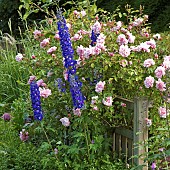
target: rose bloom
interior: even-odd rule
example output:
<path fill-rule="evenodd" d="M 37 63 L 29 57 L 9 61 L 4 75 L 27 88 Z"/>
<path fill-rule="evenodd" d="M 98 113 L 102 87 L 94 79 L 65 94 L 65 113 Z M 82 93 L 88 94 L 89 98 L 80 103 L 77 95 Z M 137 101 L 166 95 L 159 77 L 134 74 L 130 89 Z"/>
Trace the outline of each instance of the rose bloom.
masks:
<path fill-rule="evenodd" d="M 40 44 L 41 49 L 42 48 L 46 47 L 49 43 L 50 38 L 46 38 L 48 39 L 44 39 Z"/>
<path fill-rule="evenodd" d="M 47 89 L 39 87 L 40 95 L 41 97 L 46 98 L 51 95 L 51 90 L 49 89 Z"/>
<path fill-rule="evenodd" d="M 37 30 L 36 30 L 32 33 L 34 34 L 34 38 L 37 39 L 42 35 L 41 31 Z"/>
<path fill-rule="evenodd" d="M 82 16 L 83 18 L 86 14 L 86 12 L 87 11 L 83 10 L 80 12 Z"/>
<path fill-rule="evenodd" d="M 17 62 L 18 62 L 22 61 L 23 57 L 24 56 L 20 53 L 18 53 L 15 58 Z"/>
<path fill-rule="evenodd" d="M 105 82 L 106 81 L 101 82 L 103 81 L 99 81 L 96 85 L 95 90 L 98 94 L 99 93 L 103 91 L 104 90 Z"/>
<path fill-rule="evenodd" d="M 93 110 L 98 111 L 98 107 L 96 105 L 95 107 L 94 105 Z"/>
<path fill-rule="evenodd" d="M 145 87 L 148 88 L 153 87 L 154 82 L 154 78 L 151 76 L 147 77 L 146 76 L 144 83 Z"/>
<path fill-rule="evenodd" d="M 126 107 L 126 103 L 123 103 L 122 101 L 121 105 L 122 107 Z"/>
<path fill-rule="evenodd" d="M 47 51 L 48 54 L 51 54 L 56 51 L 57 47 L 54 46 L 49 49 Z"/>
<path fill-rule="evenodd" d="M 169 114 L 170 113 L 166 112 L 166 108 L 164 107 L 160 107 L 158 110 L 159 114 L 161 118 L 166 118 Z"/>
<path fill-rule="evenodd" d="M 108 106 L 112 106 L 112 103 L 113 101 L 111 96 L 107 97 L 106 97 L 105 101 L 103 98 L 103 101 L 102 101 L 104 105 Z"/>
<path fill-rule="evenodd" d="M 67 127 L 70 125 L 70 122 L 68 118 L 66 117 L 62 118 L 59 120 L 62 122 L 62 126 L 63 124 L 66 128 Z"/>
<path fill-rule="evenodd" d="M 120 34 L 117 39 L 116 41 L 120 44 L 118 45 L 124 45 L 128 44 L 128 40 L 127 40 L 125 35 L 124 34 Z"/>
<path fill-rule="evenodd" d="M 95 34 L 99 34 L 101 29 L 101 25 L 97 20 L 92 27 L 92 31 L 93 30 Z"/>
<path fill-rule="evenodd" d="M 160 90 L 162 92 L 166 90 L 166 86 L 164 82 L 160 79 L 159 78 L 157 82 L 156 80 L 156 88 Z"/>
<path fill-rule="evenodd" d="M 78 109 L 73 109 L 73 111 L 74 115 L 81 116 L 81 109 L 77 108 Z"/>
<path fill-rule="evenodd" d="M 153 65 L 155 65 L 155 61 L 152 59 L 146 59 L 144 62 L 144 67 L 148 67 L 147 68 Z"/>
<path fill-rule="evenodd" d="M 133 34 L 129 32 L 127 33 L 128 39 L 129 44 L 130 43 L 134 43 L 136 37 L 132 35 Z"/>
<path fill-rule="evenodd" d="M 163 78 L 161 77 L 165 75 L 165 68 L 161 66 L 157 67 L 157 69 L 155 70 L 155 74 L 157 78 Z"/>
<path fill-rule="evenodd" d="M 131 49 L 126 45 L 121 45 L 119 48 L 119 54 L 124 57 L 128 57 L 130 54 Z"/>
<path fill-rule="evenodd" d="M 28 81 L 28 85 L 29 84 L 35 80 L 36 78 L 37 77 L 33 75 L 32 77 L 31 75 Z"/>
<path fill-rule="evenodd" d="M 45 84 L 44 81 L 41 79 L 37 81 L 37 85 L 40 86 L 45 87 L 46 86 L 46 82 Z"/>

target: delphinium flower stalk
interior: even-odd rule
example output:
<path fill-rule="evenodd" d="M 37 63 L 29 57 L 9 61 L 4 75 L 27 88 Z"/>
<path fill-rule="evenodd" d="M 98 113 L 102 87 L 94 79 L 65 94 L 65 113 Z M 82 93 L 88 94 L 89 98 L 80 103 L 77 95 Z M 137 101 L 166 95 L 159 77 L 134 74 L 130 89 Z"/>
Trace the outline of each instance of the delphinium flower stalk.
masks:
<path fill-rule="evenodd" d="M 30 94 L 32 103 L 32 107 L 34 114 L 34 119 L 37 120 L 41 121 L 43 118 L 43 114 L 41 106 L 40 95 L 39 87 L 35 81 L 32 81 L 30 84 Z"/>
<path fill-rule="evenodd" d="M 76 67 L 77 61 L 73 59 L 74 55 L 74 51 L 72 45 L 70 36 L 68 27 L 67 27 L 65 18 L 64 17 L 62 14 L 61 10 L 59 10 L 57 14 L 58 21 L 57 23 L 59 32 L 60 40 L 60 44 L 64 61 L 64 65 L 67 70 L 68 76 L 68 81 L 70 85 L 70 90 L 72 97 L 74 108 L 82 108 L 84 105 L 84 98 L 82 94 L 81 89 L 82 84 L 81 83 L 78 79 L 78 77 L 76 74 Z"/>
<path fill-rule="evenodd" d="M 62 78 L 57 78 L 55 81 L 58 87 L 59 92 L 65 92 L 66 91 L 65 86 L 65 84 L 62 80 Z"/>

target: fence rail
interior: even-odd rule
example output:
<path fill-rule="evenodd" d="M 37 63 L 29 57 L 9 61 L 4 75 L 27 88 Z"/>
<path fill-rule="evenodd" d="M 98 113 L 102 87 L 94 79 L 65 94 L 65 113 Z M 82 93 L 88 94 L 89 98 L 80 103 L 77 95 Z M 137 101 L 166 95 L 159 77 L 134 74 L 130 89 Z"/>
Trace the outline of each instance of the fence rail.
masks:
<path fill-rule="evenodd" d="M 148 99 L 144 97 L 142 98 L 136 98 L 132 101 L 126 99 L 120 98 L 116 99 L 126 104 L 127 109 L 129 109 L 133 110 L 133 121 L 132 130 L 127 129 L 123 127 L 120 127 L 116 128 L 113 134 L 113 150 L 114 154 L 117 154 L 119 158 L 123 158 L 125 160 L 126 164 L 137 165 L 145 165 L 142 170 L 148 170 L 148 165 L 144 161 L 142 155 L 145 154 L 148 150 L 149 149 L 145 146 L 144 148 L 145 142 L 148 138 L 148 129 L 146 125 L 145 118 L 149 117 L 148 116 L 148 109 L 153 106 L 152 105 L 148 100 Z M 137 157 L 134 156 L 136 155 Z"/>

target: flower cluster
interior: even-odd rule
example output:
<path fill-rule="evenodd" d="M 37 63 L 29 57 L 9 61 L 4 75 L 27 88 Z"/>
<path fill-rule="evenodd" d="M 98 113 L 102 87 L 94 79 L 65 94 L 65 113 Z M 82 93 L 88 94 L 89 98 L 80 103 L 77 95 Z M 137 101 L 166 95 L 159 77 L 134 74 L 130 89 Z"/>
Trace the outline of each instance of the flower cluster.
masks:
<path fill-rule="evenodd" d="M 30 93 L 32 104 L 32 106 L 34 114 L 34 119 L 37 120 L 41 121 L 43 118 L 43 113 L 41 107 L 40 94 L 39 87 L 35 81 L 32 81 L 30 84 L 30 89 L 31 95 Z"/>
<path fill-rule="evenodd" d="M 81 88 L 82 84 L 78 79 L 78 77 L 76 74 L 76 67 L 77 61 L 73 59 L 74 54 L 74 50 L 73 50 L 70 36 L 68 27 L 67 26 L 65 19 L 62 15 L 60 11 L 59 12 L 57 16 L 59 20 L 57 23 L 59 32 L 60 40 L 60 45 L 62 50 L 62 54 L 64 59 L 64 65 L 67 70 L 68 77 L 68 81 L 70 85 L 70 91 L 72 96 L 73 104 L 75 108 L 75 109 L 80 108 L 82 108 L 84 105 L 84 98 L 81 92 Z"/>

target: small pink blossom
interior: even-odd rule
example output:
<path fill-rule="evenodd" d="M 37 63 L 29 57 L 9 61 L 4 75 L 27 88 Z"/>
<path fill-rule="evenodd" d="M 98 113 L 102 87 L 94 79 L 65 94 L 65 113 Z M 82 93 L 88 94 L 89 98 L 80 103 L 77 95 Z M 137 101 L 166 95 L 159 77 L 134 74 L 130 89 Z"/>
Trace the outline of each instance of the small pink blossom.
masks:
<path fill-rule="evenodd" d="M 135 20 L 132 24 L 132 26 L 140 26 L 143 22 L 143 18 L 139 18 L 135 19 Z"/>
<path fill-rule="evenodd" d="M 15 58 L 17 62 L 19 62 L 23 60 L 23 55 L 20 53 L 18 53 Z"/>
<path fill-rule="evenodd" d="M 42 35 L 41 31 L 37 30 L 36 30 L 32 33 L 34 34 L 34 38 L 37 39 L 41 36 L 42 36 Z"/>
<path fill-rule="evenodd" d="M 121 105 L 122 107 L 126 107 L 126 103 L 123 103 L 122 101 Z"/>
<path fill-rule="evenodd" d="M 157 82 L 156 80 L 156 88 L 160 90 L 162 92 L 166 90 L 166 86 L 164 82 L 160 79 L 159 78 Z"/>
<path fill-rule="evenodd" d="M 67 82 L 68 78 L 68 72 L 69 71 L 65 70 L 64 69 L 63 73 L 64 78 Z"/>
<path fill-rule="evenodd" d="M 157 58 L 159 57 L 157 53 L 155 53 L 154 56 L 155 59 L 159 59 Z"/>
<path fill-rule="evenodd" d="M 155 170 L 156 166 L 156 163 L 154 161 L 151 166 L 151 169 L 154 170 Z"/>
<path fill-rule="evenodd" d="M 134 43 L 136 37 L 131 34 L 133 33 L 127 32 L 128 40 L 129 43 Z"/>
<path fill-rule="evenodd" d="M 159 148 L 158 150 L 162 152 L 163 152 L 165 148 Z"/>
<path fill-rule="evenodd" d="M 99 93 L 103 91 L 104 90 L 105 82 L 106 81 L 101 82 L 103 81 L 99 81 L 96 85 L 95 90 L 98 94 Z"/>
<path fill-rule="evenodd" d="M 1 118 L 5 121 L 10 121 L 11 119 L 11 115 L 8 113 L 4 113 Z"/>
<path fill-rule="evenodd" d="M 122 60 L 119 62 L 122 67 L 124 67 L 128 66 L 128 61 L 124 59 L 125 60 Z"/>
<path fill-rule="evenodd" d="M 92 27 L 92 31 L 93 30 L 95 34 L 99 34 L 101 29 L 101 25 L 97 20 Z"/>
<path fill-rule="evenodd" d="M 98 96 L 93 96 L 91 102 L 92 105 L 96 104 L 98 99 Z"/>
<path fill-rule="evenodd" d="M 119 54 L 124 57 L 128 57 L 130 54 L 131 49 L 126 45 L 121 45 L 119 49 Z"/>
<path fill-rule="evenodd" d="M 82 37 L 82 35 L 81 35 L 77 33 L 70 39 L 76 41 L 81 39 Z"/>
<path fill-rule="evenodd" d="M 155 73 L 156 77 L 158 78 L 162 78 L 163 75 L 164 77 L 165 73 L 165 68 L 161 66 L 160 66 L 156 68 Z"/>
<path fill-rule="evenodd" d="M 58 40 L 60 39 L 59 33 L 57 31 L 54 37 L 57 41 Z"/>
<path fill-rule="evenodd" d="M 46 82 L 45 84 L 44 81 L 41 79 L 37 81 L 37 84 L 40 88 L 40 86 L 45 87 L 46 86 Z"/>
<path fill-rule="evenodd" d="M 152 124 L 152 120 L 147 118 L 145 118 L 146 124 L 146 126 L 150 127 Z"/>
<path fill-rule="evenodd" d="M 78 109 L 73 109 L 73 111 L 74 115 L 81 116 L 81 109 L 77 108 Z"/>
<path fill-rule="evenodd" d="M 146 41 L 147 45 L 151 45 L 149 46 L 153 49 L 157 48 L 156 47 L 156 43 L 154 39 L 149 40 L 151 41 Z"/>
<path fill-rule="evenodd" d="M 150 51 L 149 47 L 150 49 L 150 45 L 145 42 L 143 43 L 142 43 L 136 48 L 138 48 L 138 52 L 142 51 L 147 52 L 149 53 Z"/>
<path fill-rule="evenodd" d="M 44 39 L 40 44 L 40 47 L 43 48 L 47 46 L 47 44 L 48 46 L 50 42 L 50 38 L 48 38 Z"/>
<path fill-rule="evenodd" d="M 80 14 L 81 13 L 76 10 L 74 10 L 73 13 L 75 16 L 79 16 Z"/>
<path fill-rule="evenodd" d="M 49 89 L 39 87 L 40 95 L 41 97 L 46 98 L 50 96 L 51 94 L 51 90 Z"/>
<path fill-rule="evenodd" d="M 102 101 L 104 105 L 108 106 L 112 106 L 112 103 L 113 101 L 111 96 L 107 97 L 105 97 L 107 98 L 102 100 L 104 101 Z"/>
<path fill-rule="evenodd" d="M 151 76 L 147 77 L 146 76 L 144 83 L 145 87 L 148 88 L 153 87 L 154 82 L 154 78 Z"/>
<path fill-rule="evenodd" d="M 62 118 L 60 120 L 63 126 L 64 125 L 66 127 L 68 127 L 70 124 L 70 122 L 68 118 L 66 117 Z"/>
<path fill-rule="evenodd" d="M 116 40 L 119 44 L 120 45 L 124 45 L 128 44 L 128 40 L 127 40 L 125 35 L 124 34 L 120 34 L 117 38 L 117 40 Z"/>
<path fill-rule="evenodd" d="M 21 133 L 19 134 L 21 141 L 25 142 L 26 141 L 28 140 L 29 136 L 28 132 L 25 131 L 25 129 L 21 129 L 23 130 L 19 132 Z"/>
<path fill-rule="evenodd" d="M 33 75 L 32 77 L 31 75 L 28 81 L 28 85 L 29 84 L 35 80 L 36 78 L 37 77 Z"/>
<path fill-rule="evenodd" d="M 155 61 L 152 59 L 146 59 L 144 62 L 144 67 L 148 67 L 147 68 L 152 66 L 155 65 Z"/>
<path fill-rule="evenodd" d="M 98 107 L 96 105 L 95 107 L 94 105 L 93 110 L 98 111 Z"/>
<path fill-rule="evenodd" d="M 58 153 L 58 149 L 56 147 L 54 150 L 54 154 L 57 155 Z"/>
<path fill-rule="evenodd" d="M 83 10 L 80 12 L 82 16 L 83 18 L 86 14 L 86 12 L 87 11 Z"/>
<path fill-rule="evenodd" d="M 169 114 L 166 110 L 166 108 L 164 107 L 160 107 L 158 110 L 159 114 L 161 118 L 166 118 Z"/>
<path fill-rule="evenodd" d="M 54 47 L 49 48 L 47 51 L 48 54 L 51 54 L 56 51 L 57 47 L 53 46 Z"/>

